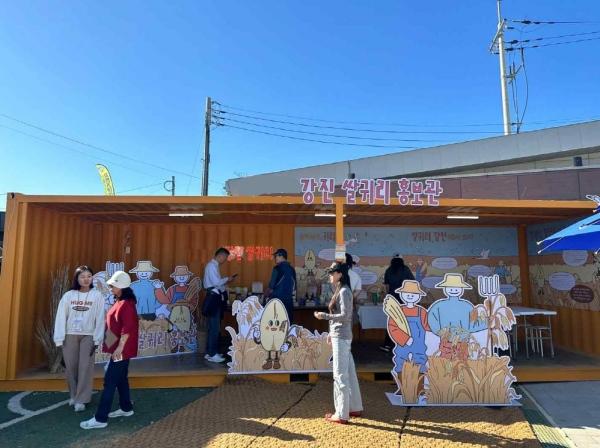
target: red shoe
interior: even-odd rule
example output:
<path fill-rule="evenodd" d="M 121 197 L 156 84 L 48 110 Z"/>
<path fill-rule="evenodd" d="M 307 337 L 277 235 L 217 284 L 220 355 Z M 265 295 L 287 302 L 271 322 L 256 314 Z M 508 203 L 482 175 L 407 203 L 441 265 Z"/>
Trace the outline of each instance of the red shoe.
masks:
<path fill-rule="evenodd" d="M 350 411 L 349 414 L 350 417 L 361 417 L 362 415 L 362 411 Z"/>
<path fill-rule="evenodd" d="M 328 413 L 326 414 L 325 415 L 325 420 L 331 423 L 342 424 L 347 424 L 348 422 L 348 420 L 347 420 L 336 418 L 333 417 L 333 414 L 329 413 Z"/>

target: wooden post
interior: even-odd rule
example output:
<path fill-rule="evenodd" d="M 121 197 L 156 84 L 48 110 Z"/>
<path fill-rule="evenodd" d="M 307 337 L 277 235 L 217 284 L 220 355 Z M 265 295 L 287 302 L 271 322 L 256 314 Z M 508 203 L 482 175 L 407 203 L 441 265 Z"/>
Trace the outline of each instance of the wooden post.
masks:
<path fill-rule="evenodd" d="M 532 302 L 531 297 L 531 285 L 529 271 L 529 258 L 528 251 L 527 230 L 526 225 L 521 224 L 518 228 L 518 241 L 519 261 L 521 285 L 522 305 L 525 306 L 530 306 Z"/>
<path fill-rule="evenodd" d="M 336 210 L 335 208 L 336 218 L 336 251 L 343 246 L 345 251 L 344 225 L 344 202 L 345 198 L 341 197 L 335 197 L 335 202 Z M 345 255 L 343 260 L 339 260 L 340 257 L 335 256 L 337 261 L 345 261 Z"/>

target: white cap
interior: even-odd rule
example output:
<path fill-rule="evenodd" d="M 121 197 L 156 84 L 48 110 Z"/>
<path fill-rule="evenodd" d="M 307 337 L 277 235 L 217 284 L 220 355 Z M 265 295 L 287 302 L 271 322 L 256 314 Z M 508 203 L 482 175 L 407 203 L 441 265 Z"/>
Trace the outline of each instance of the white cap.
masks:
<path fill-rule="evenodd" d="M 123 271 L 116 271 L 112 276 L 107 282 L 108 285 L 113 286 L 117 288 L 122 289 L 129 287 L 131 284 L 131 280 L 130 275 Z"/>

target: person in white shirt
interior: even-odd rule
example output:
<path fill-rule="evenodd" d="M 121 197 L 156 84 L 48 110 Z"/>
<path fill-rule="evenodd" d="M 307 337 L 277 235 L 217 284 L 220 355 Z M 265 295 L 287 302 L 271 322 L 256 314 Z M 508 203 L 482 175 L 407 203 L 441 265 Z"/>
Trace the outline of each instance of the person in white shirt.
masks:
<path fill-rule="evenodd" d="M 355 305 L 358 298 L 361 292 L 362 288 L 362 281 L 360 275 L 353 271 L 353 266 L 357 264 L 353 259 L 352 255 L 346 252 L 346 264 L 349 270 L 348 272 L 350 281 L 350 286 L 353 296 Z"/>
<path fill-rule="evenodd" d="M 103 342 L 104 330 L 104 299 L 101 293 L 92 286 L 93 271 L 88 266 L 79 266 L 75 271 L 71 289 L 63 295 L 59 304 L 56 316 L 53 339 L 57 347 L 62 347 L 64 361 L 66 368 L 66 375 L 70 396 L 69 405 L 74 406 L 75 412 L 85 411 L 85 405 L 91 401 L 93 381 L 94 357 L 96 349 Z"/>
<path fill-rule="evenodd" d="M 226 297 L 226 284 L 234 280 L 238 274 L 234 274 L 230 277 L 221 277 L 220 272 L 220 265 L 224 264 L 228 259 L 230 252 L 224 248 L 219 248 L 215 253 L 214 258 L 206 264 L 204 275 L 204 287 L 207 292 L 202 308 L 202 314 L 208 318 L 207 345 L 205 359 L 211 362 L 222 362 L 226 360 L 219 352 L 219 339 L 221 322 L 225 308 L 227 304 Z"/>

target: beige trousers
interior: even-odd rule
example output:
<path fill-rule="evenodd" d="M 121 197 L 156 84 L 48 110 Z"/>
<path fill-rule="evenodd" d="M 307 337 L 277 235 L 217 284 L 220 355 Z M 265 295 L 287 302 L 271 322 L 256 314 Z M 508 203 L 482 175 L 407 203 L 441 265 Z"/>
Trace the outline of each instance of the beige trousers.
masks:
<path fill-rule="evenodd" d="M 71 335 L 67 334 L 63 344 L 63 356 L 66 368 L 66 377 L 70 394 L 70 398 L 76 403 L 85 404 L 91 401 L 93 383 L 94 363 L 94 354 L 91 354 L 94 346 L 93 337 L 90 335 Z"/>

